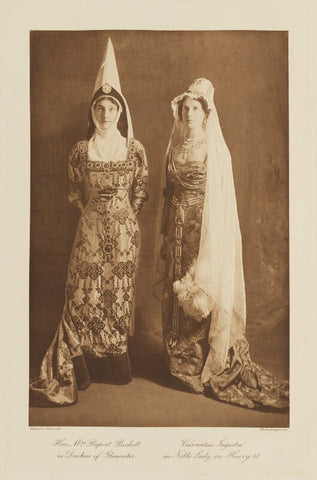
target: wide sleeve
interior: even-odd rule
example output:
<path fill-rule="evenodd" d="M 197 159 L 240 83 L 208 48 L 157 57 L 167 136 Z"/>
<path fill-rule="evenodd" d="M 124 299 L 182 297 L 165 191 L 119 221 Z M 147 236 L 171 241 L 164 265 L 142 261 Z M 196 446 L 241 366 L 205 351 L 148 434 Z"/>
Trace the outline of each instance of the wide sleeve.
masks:
<path fill-rule="evenodd" d="M 136 158 L 136 165 L 132 187 L 131 204 L 134 211 L 137 215 L 139 213 L 143 205 L 148 199 L 147 185 L 148 183 L 148 168 L 146 154 L 143 146 L 140 142 L 136 142 L 136 152 L 135 150 Z"/>
<path fill-rule="evenodd" d="M 68 200 L 69 198 L 70 203 L 82 210 L 84 209 L 84 194 L 82 181 L 80 152 L 79 151 L 78 144 L 75 144 L 70 154 L 68 165 L 69 183 L 70 181 Z"/>

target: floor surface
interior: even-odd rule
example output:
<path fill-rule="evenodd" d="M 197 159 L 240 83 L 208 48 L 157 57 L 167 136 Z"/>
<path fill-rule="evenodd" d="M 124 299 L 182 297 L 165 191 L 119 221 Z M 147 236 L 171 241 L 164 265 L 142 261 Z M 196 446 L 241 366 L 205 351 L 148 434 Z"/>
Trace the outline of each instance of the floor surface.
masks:
<path fill-rule="evenodd" d="M 86 391 L 80 392 L 77 404 L 69 407 L 47 408 L 30 408 L 29 426 L 109 426 L 132 427 L 202 427 L 242 427 L 285 428 L 289 426 L 289 413 L 257 411 L 231 405 L 199 395 L 171 388 L 167 381 L 159 331 L 149 334 L 136 334 L 131 341 L 131 357 L 134 377 L 130 384 L 124 385 L 91 384 Z M 288 356 L 284 354 L 288 349 L 288 335 L 281 323 L 269 332 L 249 332 L 248 337 L 250 344 L 251 358 L 282 379 L 288 379 Z"/>

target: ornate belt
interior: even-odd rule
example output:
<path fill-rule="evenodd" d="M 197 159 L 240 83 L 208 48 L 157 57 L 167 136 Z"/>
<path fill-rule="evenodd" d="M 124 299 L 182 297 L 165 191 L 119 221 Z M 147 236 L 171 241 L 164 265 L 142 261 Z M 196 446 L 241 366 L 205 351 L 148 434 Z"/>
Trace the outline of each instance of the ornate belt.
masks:
<path fill-rule="evenodd" d="M 201 204 L 204 200 L 204 195 L 197 195 L 197 197 L 188 199 L 184 202 L 179 202 L 177 198 L 173 195 L 171 202 L 176 208 L 175 215 L 175 256 L 174 277 L 174 281 L 180 280 L 181 276 L 181 270 L 182 248 L 183 227 L 185 214 L 184 210 L 194 205 Z M 169 336 L 169 344 L 171 347 L 175 347 L 177 343 L 179 335 L 179 305 L 177 295 L 174 295 L 173 308 L 173 314 L 171 330 Z"/>
<path fill-rule="evenodd" d="M 101 200 L 108 200 L 112 198 L 118 193 L 118 189 L 111 187 L 109 187 L 102 190 L 98 191 L 98 198 L 99 196 Z"/>

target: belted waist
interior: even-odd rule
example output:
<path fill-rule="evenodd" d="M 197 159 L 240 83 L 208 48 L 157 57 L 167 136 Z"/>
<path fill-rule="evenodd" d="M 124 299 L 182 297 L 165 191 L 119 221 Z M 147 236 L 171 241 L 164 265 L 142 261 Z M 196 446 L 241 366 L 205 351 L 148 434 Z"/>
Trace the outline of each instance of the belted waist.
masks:
<path fill-rule="evenodd" d="M 178 200 L 177 197 L 173 196 L 171 201 L 174 206 L 177 207 L 188 208 L 194 205 L 201 203 L 203 203 L 204 199 L 204 195 L 197 195 L 197 196 L 181 201 Z"/>
<path fill-rule="evenodd" d="M 99 196 L 107 200 L 108 199 L 110 199 L 118 193 L 118 189 L 116 188 L 111 187 L 107 187 L 107 188 L 101 190 L 97 192 Z"/>
<path fill-rule="evenodd" d="M 105 187 L 105 188 L 94 192 L 91 199 L 96 201 L 97 200 L 106 201 L 111 199 L 120 192 L 121 193 L 125 190 L 127 194 L 128 193 L 126 188 L 122 187 L 114 187 L 108 186 L 110 187 Z"/>

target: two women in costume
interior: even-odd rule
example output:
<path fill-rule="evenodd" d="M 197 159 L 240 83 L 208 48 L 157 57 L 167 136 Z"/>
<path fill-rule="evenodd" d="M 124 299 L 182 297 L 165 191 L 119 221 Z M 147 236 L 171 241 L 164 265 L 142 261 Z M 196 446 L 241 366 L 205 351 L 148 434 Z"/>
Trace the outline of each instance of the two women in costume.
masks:
<path fill-rule="evenodd" d="M 162 300 L 163 339 L 165 356 L 171 380 L 197 393 L 204 393 L 220 400 L 251 408 L 262 407 L 285 408 L 288 404 L 288 384 L 279 380 L 251 361 L 245 333 L 246 309 L 241 240 L 230 154 L 222 134 L 213 98 L 214 90 L 209 80 L 199 78 L 187 90 L 172 101 L 174 124 L 166 154 L 166 185 L 160 232 L 163 238 L 164 284 Z M 70 192 L 69 199 L 81 212 L 68 270 L 63 314 L 55 336 L 42 361 L 39 379 L 31 383 L 31 404 L 36 405 L 68 405 L 77 401 L 77 390 L 88 388 L 90 381 L 127 383 L 132 379 L 128 347 L 128 335 L 133 331 L 133 310 L 135 290 L 135 279 L 140 243 L 140 235 L 136 217 L 147 198 L 147 164 L 144 148 L 133 136 L 129 109 L 121 90 L 112 45 L 109 40 L 104 61 L 98 75 L 90 108 L 88 136 L 73 147 L 69 160 Z"/>

